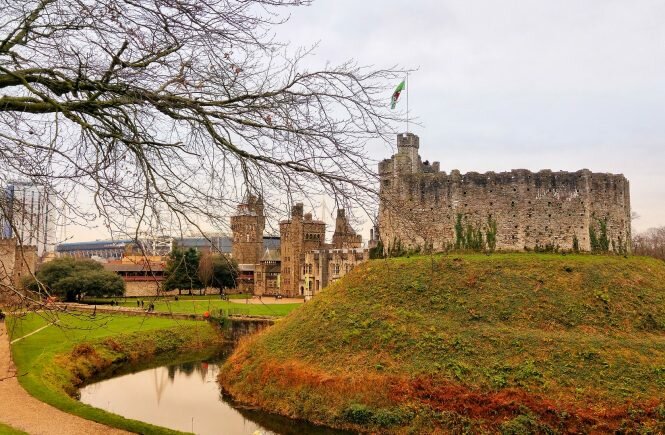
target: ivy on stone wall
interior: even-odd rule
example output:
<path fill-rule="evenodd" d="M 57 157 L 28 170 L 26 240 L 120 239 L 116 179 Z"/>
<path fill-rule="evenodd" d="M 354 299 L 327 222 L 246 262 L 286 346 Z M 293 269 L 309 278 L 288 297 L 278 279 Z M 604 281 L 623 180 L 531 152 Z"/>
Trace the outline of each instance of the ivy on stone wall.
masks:
<path fill-rule="evenodd" d="M 607 218 L 602 219 L 597 219 L 595 224 L 590 225 L 589 230 L 590 244 L 591 252 L 605 253 L 609 252 L 610 245 L 610 241 L 608 237 L 607 230 Z M 596 225 L 598 226 L 598 230 L 596 230 Z"/>
<path fill-rule="evenodd" d="M 456 217 L 455 232 L 455 249 L 459 250 L 482 251 L 487 250 L 491 252 L 495 250 L 496 244 L 497 225 L 496 221 L 488 217 L 487 226 L 484 232 L 480 225 L 475 226 L 470 223 L 463 224 L 464 214 L 458 213 Z"/>
<path fill-rule="evenodd" d="M 488 218 L 486 234 L 487 248 L 491 253 L 495 250 L 496 246 L 497 224 L 496 220 L 489 217 Z"/>
<path fill-rule="evenodd" d="M 455 249 L 463 249 L 464 245 L 464 228 L 462 222 L 463 214 L 458 213 L 456 217 L 455 230 Z"/>
<path fill-rule="evenodd" d="M 369 251 L 369 258 L 372 259 L 385 258 L 384 247 L 384 246 L 381 240 L 379 240 L 374 248 L 370 248 Z"/>

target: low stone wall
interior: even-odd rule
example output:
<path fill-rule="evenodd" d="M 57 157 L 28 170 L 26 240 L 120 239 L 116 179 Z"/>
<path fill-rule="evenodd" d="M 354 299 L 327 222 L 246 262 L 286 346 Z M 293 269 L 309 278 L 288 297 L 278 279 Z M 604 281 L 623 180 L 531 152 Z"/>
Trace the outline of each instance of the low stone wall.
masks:
<path fill-rule="evenodd" d="M 166 296 L 175 296 L 180 294 L 178 290 L 165 291 L 161 286 L 162 282 L 158 282 L 153 280 L 148 281 L 129 281 L 124 284 L 126 284 L 125 297 L 137 297 Z M 207 288 L 202 291 L 194 290 L 191 292 L 195 295 L 203 294 L 204 295 L 215 295 L 219 294 L 219 289 L 215 288 Z M 190 292 L 184 289 L 181 293 L 184 295 Z"/>

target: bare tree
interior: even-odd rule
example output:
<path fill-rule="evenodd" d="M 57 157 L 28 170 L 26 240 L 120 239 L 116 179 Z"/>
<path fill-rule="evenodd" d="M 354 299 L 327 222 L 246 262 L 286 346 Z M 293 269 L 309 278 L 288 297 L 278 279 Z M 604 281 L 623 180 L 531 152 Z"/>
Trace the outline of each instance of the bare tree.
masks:
<path fill-rule="evenodd" d="M 642 233 L 637 234 L 633 236 L 633 253 L 636 255 L 645 255 L 665 260 L 665 227 L 660 227 L 656 228 L 652 228 Z"/>
<path fill-rule="evenodd" d="M 346 204 L 366 204 L 374 199 L 375 166 L 365 153 L 366 141 L 389 138 L 392 123 L 402 114 L 389 112 L 386 92 L 402 71 L 361 67 L 352 61 L 319 69 L 307 69 L 303 63 L 312 50 L 290 47 L 276 40 L 273 27 L 283 22 L 287 8 L 311 3 L 303 0 L 0 0 L 0 183 L 17 178 L 47 187 L 55 207 L 69 209 L 68 217 L 85 221 L 92 217 L 77 206 L 77 196 L 92 199 L 95 215 L 100 215 L 109 231 L 134 230 L 136 235 L 147 228 L 201 228 L 203 224 L 222 227 L 245 190 L 260 192 L 270 205 L 286 210 L 291 196 L 329 195 Z"/>

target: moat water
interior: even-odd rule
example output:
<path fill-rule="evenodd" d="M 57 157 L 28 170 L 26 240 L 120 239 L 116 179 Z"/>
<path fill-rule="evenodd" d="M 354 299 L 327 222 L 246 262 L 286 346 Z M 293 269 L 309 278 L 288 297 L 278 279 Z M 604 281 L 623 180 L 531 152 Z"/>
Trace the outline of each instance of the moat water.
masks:
<path fill-rule="evenodd" d="M 134 373 L 126 374 L 90 384 L 80 390 L 80 400 L 84 403 L 129 418 L 172 429 L 199 434 L 250 435 L 267 434 L 313 434 L 328 435 L 349 433 L 317 426 L 304 422 L 237 406 L 230 402 L 221 392 L 217 380 L 223 356 L 217 356 L 210 359 L 191 362 L 184 364 L 168 365 L 142 370 Z"/>

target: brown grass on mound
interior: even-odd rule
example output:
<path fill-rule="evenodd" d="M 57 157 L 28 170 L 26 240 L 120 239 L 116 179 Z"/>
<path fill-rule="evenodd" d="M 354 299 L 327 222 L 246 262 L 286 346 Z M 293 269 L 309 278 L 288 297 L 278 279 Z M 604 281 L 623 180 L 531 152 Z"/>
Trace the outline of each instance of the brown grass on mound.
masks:
<path fill-rule="evenodd" d="M 303 392 L 311 396 L 324 396 L 328 407 L 332 409 L 342 407 L 350 401 L 360 403 L 372 403 L 375 408 L 429 409 L 437 413 L 447 414 L 453 413 L 476 422 L 485 430 L 494 431 L 517 416 L 526 414 L 540 425 L 561 433 L 607 433 L 647 427 L 663 418 L 663 402 L 656 398 L 645 403 L 606 407 L 601 405 L 582 407 L 574 403 L 561 403 L 524 390 L 515 388 L 492 391 L 474 390 L 450 380 L 425 377 L 408 378 L 391 375 L 368 374 L 362 377 L 348 374 L 331 375 L 315 369 L 298 361 L 271 361 L 254 366 L 246 379 L 249 384 L 295 392 L 293 396 L 303 398 Z M 260 407 L 266 406 L 264 395 L 241 388 L 228 381 L 247 369 L 246 360 L 235 353 L 226 368 L 233 367 L 220 376 L 219 380 L 226 393 L 241 402 Z M 290 417 L 301 417 L 294 407 L 281 403 L 271 402 L 271 410 Z M 337 426 L 343 428 L 364 429 L 340 422 Z M 393 431 L 401 432 L 398 426 Z"/>
<path fill-rule="evenodd" d="M 242 342 L 223 368 L 219 379 L 226 391 L 239 401 L 278 413 L 342 428 L 385 433 L 480 432 L 531 433 L 611 431 L 665 433 L 665 263 L 648 258 L 571 255 L 500 254 L 421 257 L 371 261 L 359 267 L 268 330 Z"/>

